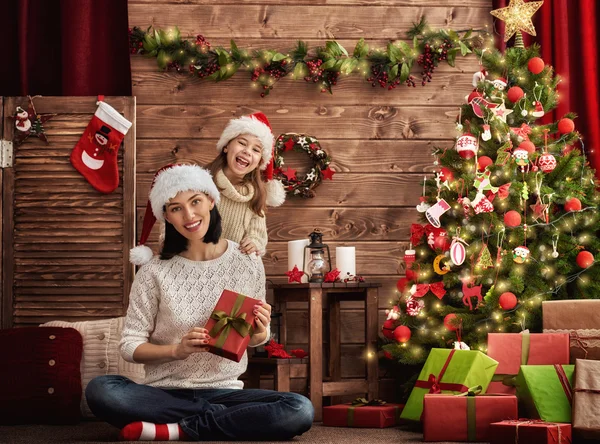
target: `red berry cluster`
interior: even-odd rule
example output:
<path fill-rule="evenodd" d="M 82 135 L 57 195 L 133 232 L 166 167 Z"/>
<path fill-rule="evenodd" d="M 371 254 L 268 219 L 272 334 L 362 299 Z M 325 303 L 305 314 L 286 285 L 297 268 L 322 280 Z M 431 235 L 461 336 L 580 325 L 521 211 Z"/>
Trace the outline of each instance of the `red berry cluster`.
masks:
<path fill-rule="evenodd" d="M 210 62 L 205 64 L 195 65 L 191 64 L 189 67 L 190 72 L 195 73 L 201 78 L 207 77 L 211 75 L 220 69 L 218 63 L 214 62 Z"/>
<path fill-rule="evenodd" d="M 176 61 L 175 61 L 168 63 L 167 68 L 169 70 L 174 69 L 178 72 L 176 73 L 180 73 L 184 70 L 183 69 L 180 63 Z"/>
<path fill-rule="evenodd" d="M 251 79 L 253 82 L 257 82 L 262 86 L 263 92 L 261 92 L 261 97 L 265 97 L 273 88 L 273 84 L 281 78 L 286 76 L 288 72 L 288 64 L 287 60 L 282 60 L 279 62 L 275 62 L 268 64 L 263 67 L 257 67 L 252 72 Z"/>
<path fill-rule="evenodd" d="M 389 90 L 395 89 L 400 83 L 400 78 L 398 75 L 394 80 L 390 81 L 385 65 L 381 64 L 373 64 L 371 68 L 372 77 L 367 78 L 367 82 L 371 82 L 372 87 L 376 87 L 378 83 L 382 88 L 387 88 Z M 409 75 L 405 82 L 406 85 L 415 87 L 416 86 L 412 75 Z"/>
<path fill-rule="evenodd" d="M 134 29 L 130 28 L 128 30 L 129 37 L 129 41 L 130 53 L 133 54 L 137 54 L 142 52 L 143 50 L 143 42 L 137 32 L 134 32 Z"/>
<path fill-rule="evenodd" d="M 417 63 L 423 67 L 422 76 L 422 85 L 424 86 L 427 82 L 431 82 L 433 72 L 440 61 L 446 60 L 448 51 L 452 46 L 449 40 L 444 40 L 439 48 L 425 43 L 423 53 L 417 58 Z"/>
<path fill-rule="evenodd" d="M 204 36 L 200 35 L 197 35 L 196 40 L 197 49 L 202 52 L 206 52 L 211 48 L 211 44 L 206 40 Z"/>
<path fill-rule="evenodd" d="M 335 86 L 340 73 L 336 71 L 325 71 L 320 67 L 324 64 L 322 59 L 315 59 L 305 62 L 309 70 L 309 74 L 303 78 L 307 82 L 311 82 L 315 83 L 322 82 L 323 87 L 320 92 L 325 92 L 330 90 L 331 86 Z"/>

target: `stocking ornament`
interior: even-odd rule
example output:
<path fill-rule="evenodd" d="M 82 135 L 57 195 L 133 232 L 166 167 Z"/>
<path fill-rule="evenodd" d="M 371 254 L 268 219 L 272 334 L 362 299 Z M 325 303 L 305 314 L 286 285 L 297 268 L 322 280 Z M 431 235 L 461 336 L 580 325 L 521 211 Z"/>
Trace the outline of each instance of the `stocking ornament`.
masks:
<path fill-rule="evenodd" d="M 446 212 L 450 209 L 450 205 L 443 199 L 440 199 L 435 205 L 428 209 L 425 213 L 426 217 L 430 224 L 437 228 L 439 228 L 441 225 L 439 218 Z"/>
<path fill-rule="evenodd" d="M 483 141 L 489 141 L 491 138 L 492 137 L 490 129 L 490 125 L 486 124 L 484 124 L 483 126 L 482 124 L 483 131 L 484 130 L 481 137 Z"/>
<path fill-rule="evenodd" d="M 80 139 L 72 151 L 70 158 L 72 164 L 96 190 L 102 193 L 111 193 L 119 186 L 119 176 L 117 162 L 117 154 L 124 137 L 132 124 L 112 107 L 101 100 L 96 111 Z"/>

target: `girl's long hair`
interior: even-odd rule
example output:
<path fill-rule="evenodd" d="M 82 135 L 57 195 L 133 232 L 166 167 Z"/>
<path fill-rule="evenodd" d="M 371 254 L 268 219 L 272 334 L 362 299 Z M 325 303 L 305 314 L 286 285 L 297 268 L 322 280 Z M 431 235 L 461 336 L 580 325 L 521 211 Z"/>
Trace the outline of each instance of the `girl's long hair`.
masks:
<path fill-rule="evenodd" d="M 265 184 L 262 178 L 260 168 L 258 167 L 244 177 L 244 184 L 250 183 L 254 189 L 254 195 L 250 201 L 250 207 L 253 212 L 259 216 L 264 217 L 266 210 L 266 191 Z M 227 154 L 223 150 L 215 159 L 206 166 L 210 171 L 214 178 L 218 171 L 223 170 L 227 164 Z"/>
<path fill-rule="evenodd" d="M 187 250 L 188 246 L 188 239 L 186 238 L 176 230 L 172 224 L 165 220 L 165 235 L 163 245 L 160 254 L 160 258 L 163 260 L 167 260 L 182 252 Z M 216 204 L 211 211 L 210 209 L 210 222 L 206 234 L 203 239 L 203 243 L 211 243 L 216 244 L 218 243 L 222 233 L 222 225 L 220 213 L 219 214 Z M 164 207 L 162 212 L 166 211 L 166 207 Z"/>

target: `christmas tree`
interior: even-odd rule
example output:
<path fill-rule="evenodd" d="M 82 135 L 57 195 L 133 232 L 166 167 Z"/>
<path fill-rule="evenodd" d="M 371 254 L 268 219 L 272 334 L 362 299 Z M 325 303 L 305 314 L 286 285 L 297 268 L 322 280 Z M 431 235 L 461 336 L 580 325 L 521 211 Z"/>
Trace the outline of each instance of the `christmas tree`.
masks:
<path fill-rule="evenodd" d="M 543 300 L 600 298 L 600 267 L 594 265 L 600 248 L 597 235 L 599 220 L 597 208 L 600 198 L 594 172 L 588 164 L 582 139 L 574 124 L 575 114 L 567 114 L 555 122 L 543 124 L 537 120 L 556 107 L 558 101 L 557 86 L 560 80 L 539 56 L 539 47 L 535 45 L 525 48 L 520 31 L 532 33 L 531 16 L 539 6 L 530 3 L 528 10 L 505 8 L 491 13 L 506 21 L 506 40 L 516 33 L 515 45 L 502 53 L 495 49 L 491 39 L 475 52 L 481 63 L 481 70 L 473 75 L 474 92 L 467 92 L 466 102 L 457 112 L 457 139 L 454 147 L 435 148 L 436 177 L 424 182 L 424 194 L 418 207 L 424 223 L 411 226 L 411 249 L 405 253 L 406 277 L 398 282 L 398 299 L 383 326 L 383 334 L 390 341 L 382 347 L 387 357 L 409 365 L 424 362 L 433 347 L 471 348 L 485 352 L 488 332 L 541 332 L 541 304 Z"/>

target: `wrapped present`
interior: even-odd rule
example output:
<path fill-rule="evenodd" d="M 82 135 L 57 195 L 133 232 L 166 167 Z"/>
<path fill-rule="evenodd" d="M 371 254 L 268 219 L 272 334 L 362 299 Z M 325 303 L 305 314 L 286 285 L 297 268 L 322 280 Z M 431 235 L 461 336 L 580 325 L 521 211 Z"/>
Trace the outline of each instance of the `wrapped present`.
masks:
<path fill-rule="evenodd" d="M 589 359 L 600 360 L 600 300 L 596 299 L 545 301 L 542 304 L 543 314 L 543 331 L 550 333 L 568 333 L 570 337 L 570 363 L 574 364 L 577 359 Z"/>
<path fill-rule="evenodd" d="M 451 441 L 467 442 L 478 441 L 489 441 L 490 437 L 489 425 L 493 423 L 508 419 L 518 419 L 517 397 L 513 395 L 498 394 L 488 395 L 480 395 L 481 387 L 477 389 L 458 395 L 430 394 L 425 395 L 423 405 L 423 427 L 424 441 L 428 442 Z"/>
<path fill-rule="evenodd" d="M 498 363 L 493 359 L 478 351 L 432 348 L 401 415 L 401 419 L 420 421 L 423 408 L 423 399 L 426 394 L 434 394 L 445 393 L 456 394 L 468 391 L 468 387 L 481 386 L 483 393 L 487 389 Z"/>
<path fill-rule="evenodd" d="M 516 380 L 517 390 L 517 395 L 527 417 L 552 422 L 571 423 L 572 385 L 574 369 L 574 365 L 527 365 L 521 367 Z"/>
<path fill-rule="evenodd" d="M 515 381 L 521 365 L 542 365 L 569 364 L 569 337 L 567 333 L 544 334 L 514 333 L 489 333 L 488 338 L 488 346 L 487 355 L 499 362 L 496 372 L 486 393 L 505 393 L 516 394 Z"/>
<path fill-rule="evenodd" d="M 579 359 L 576 363 L 576 369 L 574 387 L 573 414 L 573 424 L 574 435 L 579 438 L 600 440 L 600 361 L 586 360 Z"/>
<path fill-rule="evenodd" d="M 210 352 L 228 359 L 238 362 L 241 360 L 246 350 L 252 334 L 254 322 L 254 315 L 253 310 L 255 305 L 260 303 L 260 301 L 228 290 L 224 290 L 211 315 L 205 327 L 209 331 L 210 339 L 208 345 Z"/>
<path fill-rule="evenodd" d="M 324 426 L 345 427 L 382 428 L 394 426 L 398 423 L 400 414 L 404 406 L 400 404 L 389 404 L 383 401 L 377 399 L 368 401 L 364 398 L 358 398 L 351 403 L 324 407 L 322 419 Z"/>
<path fill-rule="evenodd" d="M 505 444 L 509 443 L 520 444 L 571 444 L 571 425 L 562 423 L 553 423 L 536 420 L 520 419 L 518 420 L 508 420 L 491 424 L 490 427 L 490 444 Z"/>

